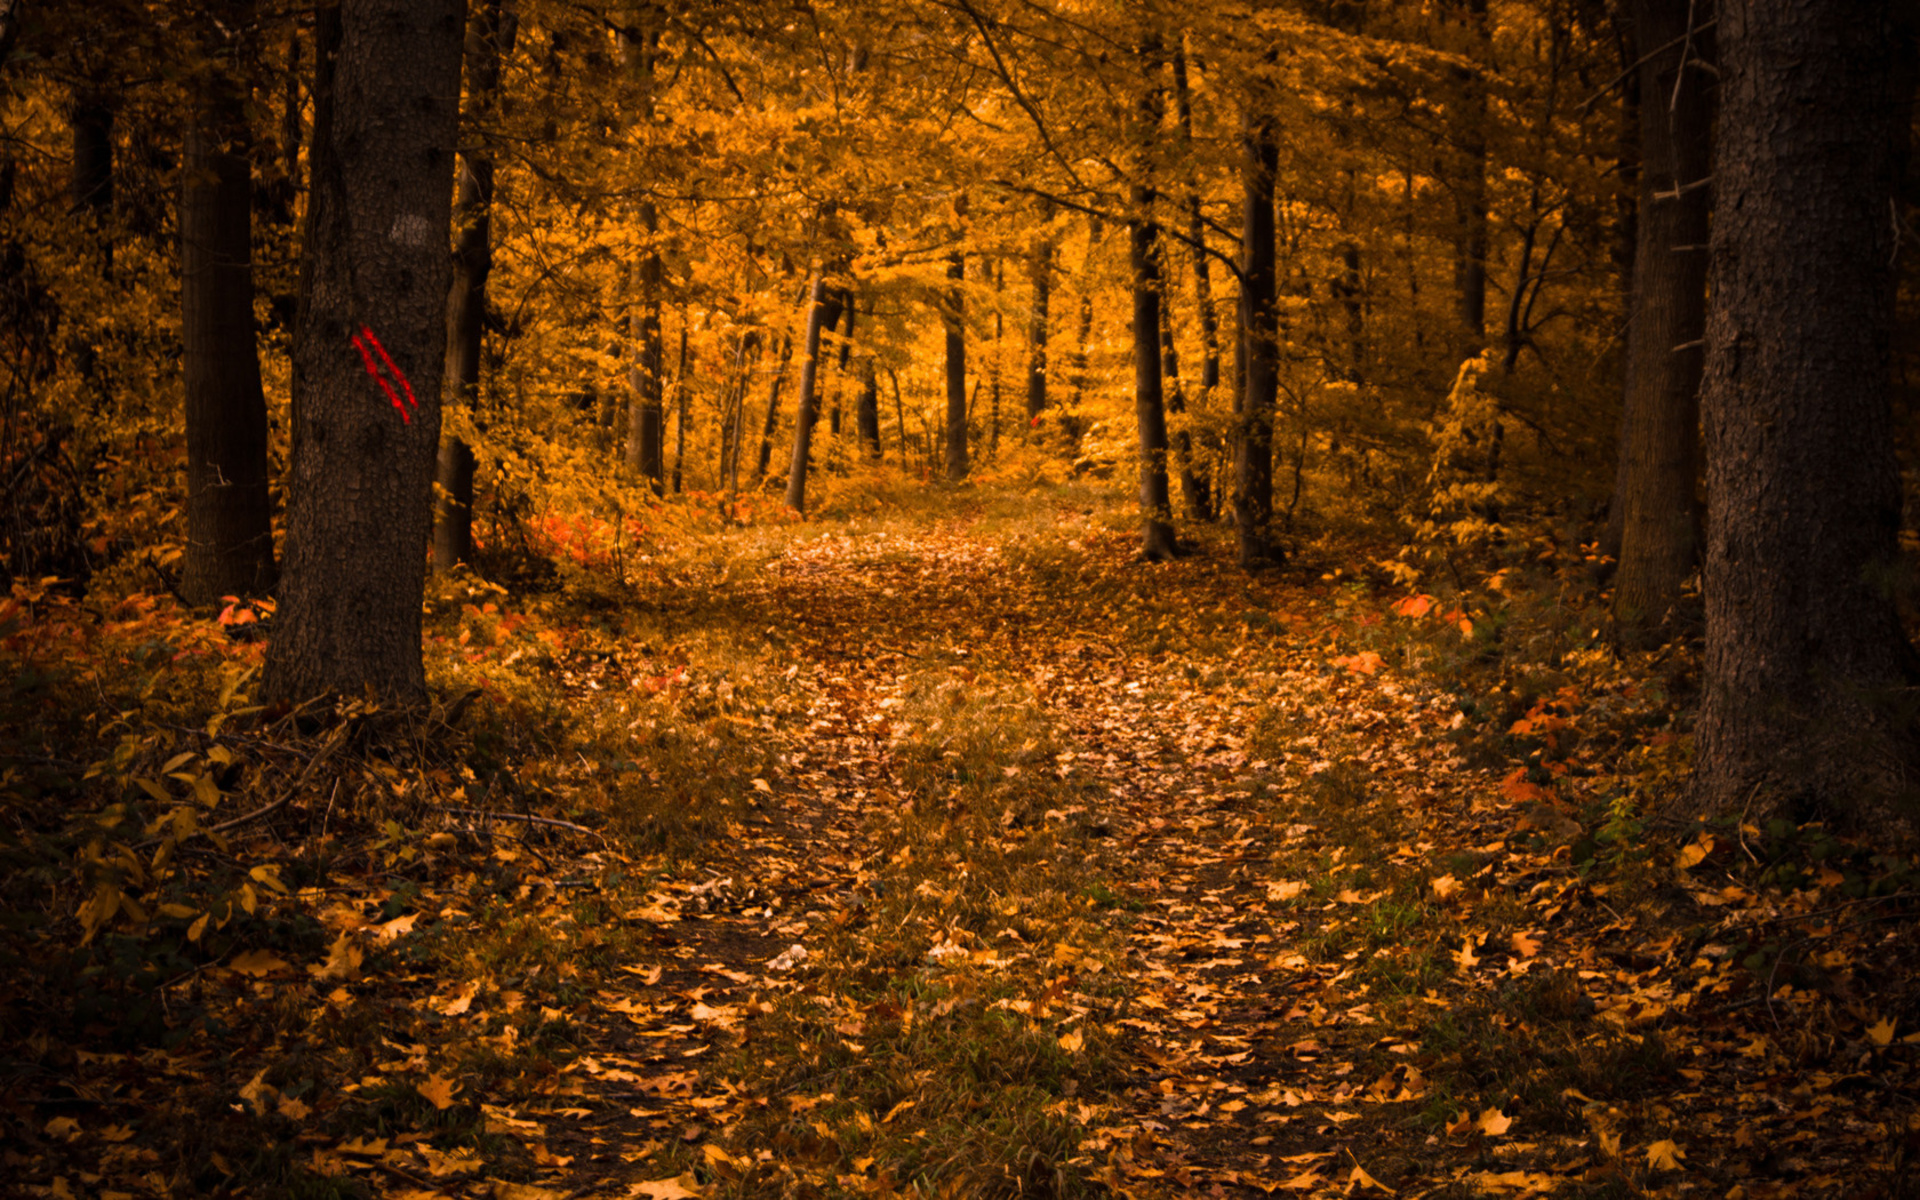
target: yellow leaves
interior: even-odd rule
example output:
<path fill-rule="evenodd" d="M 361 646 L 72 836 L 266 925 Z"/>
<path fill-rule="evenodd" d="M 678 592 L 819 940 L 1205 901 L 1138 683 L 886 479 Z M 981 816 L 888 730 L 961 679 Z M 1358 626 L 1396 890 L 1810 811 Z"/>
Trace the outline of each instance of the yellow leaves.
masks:
<path fill-rule="evenodd" d="M 1060 1036 L 1057 1041 L 1059 1046 L 1070 1053 L 1077 1053 L 1083 1049 L 1085 1042 L 1082 1032 L 1076 1029 Z"/>
<path fill-rule="evenodd" d="M 1513 1125 L 1513 1118 L 1507 1117 L 1498 1107 L 1491 1107 L 1483 1110 L 1475 1125 L 1488 1136 L 1493 1137 L 1503 1136 Z"/>
<path fill-rule="evenodd" d="M 1680 1160 L 1685 1158 L 1685 1151 L 1672 1140 L 1661 1140 L 1653 1143 L 1647 1148 L 1646 1159 L 1649 1168 L 1660 1171 L 1674 1171 L 1683 1169 Z"/>
<path fill-rule="evenodd" d="M 266 1069 L 262 1068 L 239 1092 L 239 1097 L 250 1106 L 256 1116 L 266 1116 L 271 1103 L 279 1098 L 278 1090 L 264 1081 Z"/>
<path fill-rule="evenodd" d="M 461 1089 L 455 1082 L 436 1072 L 425 1080 L 415 1085 L 415 1090 L 432 1104 L 436 1110 L 445 1110 L 454 1103 L 454 1095 Z"/>
<path fill-rule="evenodd" d="M 469 980 L 449 996 L 437 999 L 433 1004 L 434 1009 L 448 1016 L 457 1016 L 467 1013 L 481 989 L 481 982 L 477 980 Z"/>
<path fill-rule="evenodd" d="M 364 950 L 355 943 L 350 932 L 342 932 L 331 945 L 327 962 L 308 967 L 308 971 L 319 981 L 349 981 L 358 977 L 364 958 Z"/>
<path fill-rule="evenodd" d="M 1866 1032 L 1869 1039 L 1874 1045 L 1882 1047 L 1888 1046 L 1892 1043 L 1895 1032 L 1895 1024 L 1893 1020 L 1883 1017 L 1879 1022 L 1867 1028 Z"/>
<path fill-rule="evenodd" d="M 1703 831 L 1695 841 L 1681 848 L 1675 860 L 1675 866 L 1681 870 L 1688 870 L 1705 860 L 1715 847 L 1715 840 L 1712 835 Z"/>
<path fill-rule="evenodd" d="M 1356 1164 L 1348 1176 L 1348 1189 L 1349 1195 L 1356 1187 L 1369 1188 L 1391 1195 L 1395 1194 L 1393 1189 L 1389 1188 L 1382 1184 Z"/>
<path fill-rule="evenodd" d="M 1430 887 L 1436 900 L 1445 901 L 1459 893 L 1461 886 L 1459 881 L 1450 873 L 1430 880 Z"/>
<path fill-rule="evenodd" d="M 256 949 L 247 951 L 235 956 L 227 965 L 230 969 L 240 974 L 255 977 L 264 977 L 276 972 L 290 969 L 290 964 L 270 951 Z"/>
<path fill-rule="evenodd" d="M 1266 884 L 1266 895 L 1269 902 L 1285 902 L 1296 898 L 1308 891 L 1308 884 L 1296 881 L 1273 881 Z"/>
<path fill-rule="evenodd" d="M 703 1195 L 697 1181 L 690 1173 L 667 1179 L 640 1182 L 629 1185 L 627 1197 L 643 1200 L 682 1200 Z"/>
<path fill-rule="evenodd" d="M 50 1119 L 43 1127 L 43 1131 L 48 1137 L 63 1141 L 72 1141 L 80 1136 L 81 1130 L 77 1119 L 62 1116 Z"/>

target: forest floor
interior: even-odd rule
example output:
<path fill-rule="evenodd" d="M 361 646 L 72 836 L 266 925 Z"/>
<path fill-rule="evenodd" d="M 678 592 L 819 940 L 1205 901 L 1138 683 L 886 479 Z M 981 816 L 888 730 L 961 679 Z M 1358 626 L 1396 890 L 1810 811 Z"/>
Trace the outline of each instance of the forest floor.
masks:
<path fill-rule="evenodd" d="M 541 602 L 476 583 L 444 585 L 428 618 L 441 684 L 474 688 L 424 721 L 352 706 L 324 720 L 256 712 L 230 684 L 209 716 L 100 725 L 101 763 L 63 785 L 84 749 L 22 726 L 7 778 L 11 790 L 0 1170 L 26 1195 L 759 1196 L 894 1195 L 1907 1196 L 1920 1142 L 1920 996 L 1915 986 L 1911 861 L 1805 828 L 1687 825 L 1643 812 L 1677 777 L 1673 688 L 1685 688 L 1685 654 L 1623 663 L 1593 645 L 1587 612 L 1557 597 L 1551 562 L 1442 602 L 1306 555 L 1285 569 L 1247 575 L 1213 532 L 1173 564 L 1140 564 L 1124 514 L 1071 489 L 969 496 L 941 520 L 874 514 L 731 531 L 636 566 L 645 587 L 575 585 L 566 601 Z M 43 596 L 13 611 L 14 702 L 40 702 L 61 680 L 34 629 L 86 616 Z M 86 644 L 118 655 L 153 630 L 115 609 Z M 211 836 L 178 814 L 188 805 L 243 819 Z"/>

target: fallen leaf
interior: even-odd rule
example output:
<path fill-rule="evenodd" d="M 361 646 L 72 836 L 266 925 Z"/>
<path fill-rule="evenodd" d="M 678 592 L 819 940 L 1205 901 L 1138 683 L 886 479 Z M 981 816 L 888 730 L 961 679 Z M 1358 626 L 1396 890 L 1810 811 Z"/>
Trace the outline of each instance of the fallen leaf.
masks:
<path fill-rule="evenodd" d="M 235 956 L 228 964 L 229 968 L 241 974 L 257 977 L 264 977 L 277 971 L 289 969 L 290 964 L 269 951 L 256 949 L 247 951 Z"/>
<path fill-rule="evenodd" d="M 691 1174 L 683 1174 L 674 1178 L 640 1182 L 629 1185 L 628 1197 L 647 1197 L 651 1200 L 684 1200 L 689 1197 L 698 1197 L 702 1195 L 697 1182 Z"/>
<path fill-rule="evenodd" d="M 1866 1030 L 1868 1036 L 1873 1043 L 1878 1046 L 1889 1046 L 1893 1040 L 1895 1031 L 1895 1023 L 1890 1018 L 1884 1018 L 1879 1022 Z"/>
<path fill-rule="evenodd" d="M 432 1103 L 436 1110 L 444 1110 L 452 1106 L 454 1094 L 460 1089 L 457 1084 L 436 1072 L 414 1087 L 417 1092 Z"/>
<path fill-rule="evenodd" d="M 1061 1048 L 1069 1052 L 1078 1052 L 1084 1047 L 1084 1037 L 1080 1030 L 1075 1030 L 1059 1037 L 1058 1043 Z"/>
<path fill-rule="evenodd" d="M 1540 953 L 1541 941 L 1537 938 L 1521 932 L 1515 932 L 1510 937 L 1510 943 L 1515 952 L 1523 959 L 1529 959 Z"/>
<path fill-rule="evenodd" d="M 1678 1170 L 1683 1169 L 1679 1160 L 1684 1159 L 1685 1152 L 1672 1140 L 1661 1140 L 1649 1145 L 1647 1152 L 1647 1161 L 1650 1168 L 1657 1170 Z"/>
<path fill-rule="evenodd" d="M 1503 1136 L 1513 1124 L 1513 1119 L 1507 1116 L 1496 1107 L 1490 1107 L 1483 1111 L 1476 1122 L 1477 1127 L 1490 1136 Z"/>
<path fill-rule="evenodd" d="M 1350 1194 L 1355 1187 L 1369 1187 L 1391 1195 L 1395 1194 L 1393 1190 L 1380 1183 L 1356 1164 L 1350 1174 L 1346 1191 Z"/>
<path fill-rule="evenodd" d="M 1444 900 L 1457 893 L 1460 889 L 1460 883 L 1451 873 L 1443 876 L 1432 879 L 1430 885 L 1436 899 Z"/>

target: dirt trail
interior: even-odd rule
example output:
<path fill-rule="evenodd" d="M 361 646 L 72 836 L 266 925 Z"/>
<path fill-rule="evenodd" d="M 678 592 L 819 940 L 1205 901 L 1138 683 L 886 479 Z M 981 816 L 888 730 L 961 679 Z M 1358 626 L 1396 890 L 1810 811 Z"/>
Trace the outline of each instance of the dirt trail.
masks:
<path fill-rule="evenodd" d="M 1133 997 L 1111 1034 L 1125 1074 L 1102 1101 L 1088 1144 L 1111 1155 L 1107 1181 L 1139 1193 L 1267 1194 L 1286 1181 L 1304 1191 L 1361 1162 L 1383 1178 L 1405 1172 L 1404 1137 L 1377 1118 L 1378 1101 L 1417 1096 L 1399 1044 L 1376 1046 L 1367 1004 L 1335 1009 L 1340 964 L 1310 965 L 1295 942 L 1300 923 L 1287 914 L 1301 881 L 1274 878 L 1275 848 L 1314 846 L 1315 819 L 1279 819 L 1327 766 L 1332 743 L 1354 741 L 1382 776 L 1414 776 L 1421 764 L 1399 750 L 1402 727 L 1427 744 L 1420 707 L 1364 679 L 1336 676 L 1275 646 L 1306 637 L 1311 597 L 1274 583 L 1251 585 L 1224 563 L 1128 564 L 1119 537 L 1093 535 L 1039 571 L 955 526 L 910 540 L 854 546 L 831 540 L 800 548 L 738 597 L 742 618 L 792 640 L 793 668 L 817 681 L 816 697 L 784 773 L 706 881 L 689 886 L 658 936 L 678 965 L 635 980 L 629 1034 L 588 1066 L 588 1094 L 617 1100 L 664 1065 L 688 1068 L 641 1092 L 645 1137 L 698 1145 L 712 1132 L 697 1116 L 725 1100 L 701 1069 L 709 1046 L 736 1033 L 744 1005 L 786 974 L 818 934 L 860 919 L 884 815 L 914 801 L 889 752 L 890 708 L 911 677 L 944 671 L 962 683 L 983 676 L 1024 679 L 1065 743 L 1047 762 L 1065 797 L 1048 815 L 1087 829 L 1117 901 L 1104 918 L 1126 947 L 1124 960 L 1105 965 Z M 1121 611 L 1097 621 L 1122 572 L 1135 574 L 1171 614 L 1257 609 L 1262 626 L 1259 656 L 1245 658 L 1245 628 L 1181 646 Z M 1304 730 L 1269 762 L 1248 756 L 1248 726 L 1264 687 L 1324 693 L 1328 685 L 1347 694 L 1344 726 Z M 1369 1127 L 1360 1159 L 1333 1161 L 1352 1142 L 1357 1119 Z M 1350 693 L 1364 686 L 1370 702 L 1357 708 Z"/>

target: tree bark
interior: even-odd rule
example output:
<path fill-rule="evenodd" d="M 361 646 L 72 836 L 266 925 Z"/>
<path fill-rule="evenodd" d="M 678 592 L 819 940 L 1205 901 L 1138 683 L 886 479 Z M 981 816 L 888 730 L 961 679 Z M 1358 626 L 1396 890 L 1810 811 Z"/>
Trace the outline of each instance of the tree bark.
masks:
<path fill-rule="evenodd" d="M 193 604 L 211 604 L 226 595 L 261 595 L 275 583 L 268 477 L 268 423 L 256 343 L 251 248 L 251 186 L 243 47 L 207 29 L 203 49 L 207 65 L 196 85 L 193 118 L 187 136 L 180 211 L 184 418 L 187 452 L 187 540 L 179 590 Z M 211 13 L 234 40 L 253 24 L 249 0 L 228 0 Z"/>
<path fill-rule="evenodd" d="M 491 205 L 494 189 L 495 166 L 485 127 L 498 96 L 502 55 L 510 50 L 516 26 L 511 14 L 502 15 L 502 0 L 481 0 L 469 20 L 465 43 L 467 110 L 464 117 L 466 148 L 462 151 L 454 208 L 453 280 L 447 303 L 447 384 L 449 400 L 474 419 L 479 396 L 481 354 L 488 281 L 491 270 Z M 432 563 L 437 572 L 472 559 L 472 513 L 477 459 L 471 446 L 459 435 L 447 435 L 440 448 L 437 465 Z"/>
<path fill-rule="evenodd" d="M 1464 27 L 1469 64 L 1455 69 L 1460 95 L 1451 132 L 1457 161 L 1455 256 L 1456 301 L 1461 340 L 1458 356 L 1463 359 L 1477 354 L 1483 349 L 1487 280 L 1487 263 L 1490 247 L 1486 181 L 1488 101 L 1486 83 L 1486 61 L 1489 51 L 1488 0 L 1452 0 L 1456 17 Z"/>
<path fill-rule="evenodd" d="M 1142 152 L 1131 187 L 1128 227 L 1133 290 L 1132 334 L 1139 457 L 1139 491 L 1143 532 L 1143 556 L 1150 561 L 1164 561 L 1178 554 L 1172 519 L 1167 466 L 1169 446 L 1163 392 L 1161 277 L 1158 246 L 1159 230 L 1154 214 L 1156 195 L 1149 156 Z M 1140 99 L 1137 115 L 1142 146 L 1149 148 L 1164 116 L 1164 99 L 1158 84 L 1150 84 Z M 1150 66 L 1158 66 L 1158 46 L 1150 43 L 1141 54 Z"/>
<path fill-rule="evenodd" d="M 947 278 L 953 281 L 944 298 L 942 317 L 945 329 L 946 436 L 945 443 L 945 473 L 949 482 L 963 481 L 969 473 L 968 410 L 966 383 L 965 295 L 961 285 L 964 278 L 964 255 L 956 250 L 948 258 Z"/>
<path fill-rule="evenodd" d="M 1035 251 L 1030 269 L 1031 299 L 1028 332 L 1028 357 L 1026 391 L 1026 413 L 1030 430 L 1047 406 L 1049 325 L 1054 249 L 1052 238 L 1044 238 Z"/>
<path fill-rule="evenodd" d="M 659 229 L 658 209 L 651 198 L 640 202 L 638 215 L 649 245 L 634 267 L 635 297 L 630 336 L 637 350 L 630 378 L 632 393 L 625 461 L 628 471 L 647 480 L 656 494 L 664 493 L 664 413 L 662 378 L 664 353 L 661 318 L 664 265 L 654 241 Z M 633 17 L 635 27 L 623 34 L 623 49 L 639 81 L 641 122 L 650 126 L 654 115 L 654 61 L 659 35 L 658 30 L 645 25 L 651 14 L 644 9 Z"/>
<path fill-rule="evenodd" d="M 1696 498 L 1700 463 L 1698 439 L 1699 390 L 1704 354 L 1712 103 L 1708 75 L 1702 63 L 1710 34 L 1703 29 L 1689 37 L 1689 16 L 1705 16 L 1691 0 L 1635 0 L 1634 27 L 1642 55 L 1640 66 L 1640 189 L 1613 518 L 1620 527 L 1612 613 L 1617 638 L 1629 647 L 1643 643 L 1663 622 L 1698 560 L 1700 508 Z"/>
<path fill-rule="evenodd" d="M 1236 483 L 1235 509 L 1240 565 L 1249 568 L 1277 557 L 1271 540 L 1272 500 L 1272 429 L 1278 391 L 1278 345 L 1275 242 L 1274 193 L 1279 154 L 1277 126 L 1256 100 L 1246 115 L 1243 173 L 1243 234 L 1240 309 L 1242 371 L 1235 451 Z"/>
<path fill-rule="evenodd" d="M 778 412 L 778 402 L 792 354 L 793 340 L 790 333 L 783 340 L 775 375 L 771 384 L 754 478 L 756 483 L 765 478 L 770 468 L 773 434 L 776 427 Z"/>
<path fill-rule="evenodd" d="M 689 420 L 690 394 L 688 376 L 690 366 L 689 337 L 686 325 L 686 315 L 683 308 L 681 315 L 681 327 L 679 341 L 678 368 L 676 378 L 676 422 L 675 453 L 671 489 L 676 495 L 682 491 L 685 444 Z"/>
<path fill-rule="evenodd" d="M 1895 233 L 1890 217 L 1911 118 L 1913 33 L 1905 7 L 1888 0 L 1823 0 L 1789 5 L 1763 0 L 1721 0 L 1717 24 L 1721 109 L 1715 165 L 1708 350 L 1703 391 L 1709 493 L 1704 694 L 1696 732 L 1694 807 L 1707 814 L 1830 816 L 1855 829 L 1909 828 L 1916 757 L 1911 695 L 1917 672 L 1893 602 L 1901 497 L 1890 399 Z"/>
<path fill-rule="evenodd" d="M 836 323 L 840 315 L 838 295 L 826 287 L 823 269 L 816 269 L 810 292 L 809 309 L 800 379 L 792 458 L 785 499 L 788 506 L 798 513 L 805 513 L 805 495 L 810 459 L 811 434 L 818 415 L 817 395 L 818 371 L 822 333 Z"/>
<path fill-rule="evenodd" d="M 881 440 L 877 370 L 872 354 L 863 355 L 862 388 L 856 414 L 858 438 L 866 456 L 875 463 L 880 462 L 883 456 Z"/>
<path fill-rule="evenodd" d="M 445 308 L 450 279 L 449 236 L 464 16 L 462 0 L 344 0 L 328 151 L 313 177 L 308 243 L 311 291 L 299 340 L 298 436 L 282 593 L 262 686 L 267 696 L 283 703 L 333 693 L 412 702 L 424 697 L 421 610 L 446 337 Z"/>

